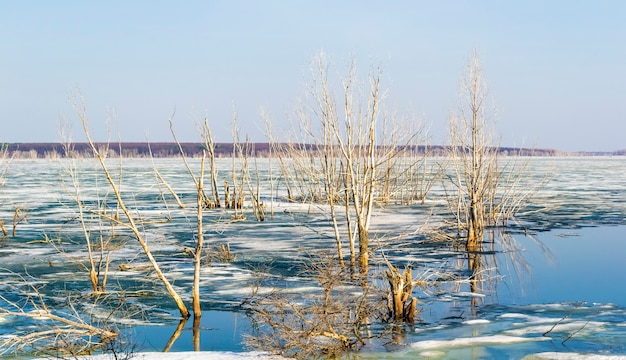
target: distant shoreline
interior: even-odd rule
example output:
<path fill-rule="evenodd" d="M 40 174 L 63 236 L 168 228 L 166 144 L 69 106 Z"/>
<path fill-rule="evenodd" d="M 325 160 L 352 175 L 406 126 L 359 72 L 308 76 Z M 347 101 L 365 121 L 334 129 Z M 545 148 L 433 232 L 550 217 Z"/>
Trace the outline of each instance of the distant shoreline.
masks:
<path fill-rule="evenodd" d="M 132 142 L 110 143 L 97 142 L 96 146 L 101 152 L 106 152 L 108 157 L 118 157 L 121 152 L 122 157 L 135 158 L 175 158 L 181 156 L 178 144 L 174 142 Z M 49 142 L 50 143 L 6 143 L 0 144 L 0 150 L 7 150 L 10 157 L 22 159 L 31 159 L 46 158 L 50 159 L 67 157 L 66 144 Z M 498 149 L 502 155 L 539 156 L 544 157 L 567 156 L 626 156 L 626 150 L 621 150 L 609 152 L 567 152 L 551 149 L 502 147 Z M 269 157 L 276 153 L 272 149 L 270 143 L 249 143 L 246 151 L 250 157 Z M 413 153 L 420 154 L 428 153 L 433 156 L 445 155 L 447 146 L 437 145 L 421 145 L 408 147 Z M 186 157 L 200 157 L 205 147 L 204 143 L 196 142 L 186 142 L 180 144 Z M 93 157 L 89 144 L 85 142 L 69 143 L 74 157 Z M 215 143 L 215 157 L 231 157 L 233 153 L 233 143 Z M 314 150 L 315 146 L 311 144 L 299 144 L 298 146 Z M 239 144 L 244 148 L 246 144 Z"/>

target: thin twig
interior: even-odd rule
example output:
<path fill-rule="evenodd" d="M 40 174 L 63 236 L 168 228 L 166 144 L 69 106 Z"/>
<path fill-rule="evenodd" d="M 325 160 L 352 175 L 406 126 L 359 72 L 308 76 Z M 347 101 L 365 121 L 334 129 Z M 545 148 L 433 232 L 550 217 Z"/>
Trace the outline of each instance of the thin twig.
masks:
<path fill-rule="evenodd" d="M 572 314 L 579 308 L 583 305 L 587 303 L 585 302 L 579 302 L 578 305 L 562 318 L 558 321 L 547 331 L 542 334 L 542 336 L 545 336 L 554 330 L 556 326 L 557 326 Z"/>

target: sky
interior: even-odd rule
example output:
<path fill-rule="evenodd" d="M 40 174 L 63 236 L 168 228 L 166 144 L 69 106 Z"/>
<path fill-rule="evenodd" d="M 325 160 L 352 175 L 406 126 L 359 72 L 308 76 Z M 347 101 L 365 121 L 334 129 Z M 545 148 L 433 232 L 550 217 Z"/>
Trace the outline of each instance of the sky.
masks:
<path fill-rule="evenodd" d="M 427 127 L 430 144 L 446 144 L 449 114 L 458 106 L 459 82 L 474 49 L 480 54 L 501 146 L 551 148 L 566 151 L 611 151 L 626 148 L 626 2 L 621 0 L 550 0 L 509 1 L 493 0 L 389 1 L 223 0 L 184 1 L 0 0 L 0 142 L 55 142 L 63 140 L 59 130 L 72 133 L 72 140 L 84 141 L 84 134 L 72 105 L 77 94 L 83 97 L 87 110 L 90 132 L 95 141 L 172 141 L 168 120 L 171 116 L 179 141 L 200 141 L 197 123 L 207 117 L 216 142 L 231 142 L 234 113 L 241 134 L 247 134 L 252 141 L 267 141 L 260 109 L 268 112 L 275 130 L 288 128 L 298 101 L 306 95 L 305 84 L 313 58 L 322 51 L 330 57 L 339 73 L 344 75 L 349 61 L 354 58 L 359 76 L 366 77 L 372 67 L 381 66 L 386 111 L 403 113 L 405 117 Z"/>

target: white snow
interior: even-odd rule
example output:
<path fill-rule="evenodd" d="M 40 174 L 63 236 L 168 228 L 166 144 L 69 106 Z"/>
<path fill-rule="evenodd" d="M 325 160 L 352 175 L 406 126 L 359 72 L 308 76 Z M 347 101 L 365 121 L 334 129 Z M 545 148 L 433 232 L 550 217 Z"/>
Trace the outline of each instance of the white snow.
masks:
<path fill-rule="evenodd" d="M 517 336 L 532 334 L 542 334 L 548 332 L 564 332 L 580 334 L 581 335 L 601 331 L 607 324 L 603 322 L 585 321 L 573 321 L 569 322 L 563 322 L 555 325 L 551 324 L 529 326 L 516 329 L 511 329 L 503 331 L 507 334 Z"/>
<path fill-rule="evenodd" d="M 468 325 L 472 325 L 489 324 L 490 322 L 490 321 L 485 319 L 473 319 L 475 320 L 471 320 L 463 321 L 462 324 Z"/>
<path fill-rule="evenodd" d="M 261 352 L 170 352 L 166 353 L 162 352 L 142 352 L 133 354 L 132 359 L 141 360 L 155 359 L 158 360 L 203 360 L 207 359 L 216 360 L 286 360 L 286 358 Z M 77 360 L 110 360 L 115 358 L 111 355 L 104 354 L 104 355 L 89 356 L 83 357 L 78 357 Z M 37 360 L 45 360 L 43 359 L 34 359 Z"/>
<path fill-rule="evenodd" d="M 432 359 L 443 358 L 446 354 L 445 352 L 441 351 L 423 351 L 425 352 L 421 352 L 419 355 L 425 358 Z"/>
<path fill-rule="evenodd" d="M 521 360 L 626 360 L 626 355 L 609 355 L 587 354 L 582 354 L 570 352 L 546 352 L 542 353 L 534 354 L 526 356 Z"/>
<path fill-rule="evenodd" d="M 525 324 L 536 324 L 551 323 L 555 323 L 562 319 L 560 318 L 552 318 L 535 316 L 526 314 L 518 313 L 506 313 L 497 317 L 504 319 L 521 319 L 526 321 Z M 521 322 L 516 324 L 522 324 Z"/>
<path fill-rule="evenodd" d="M 474 346 L 502 345 L 507 344 L 514 344 L 528 342 L 543 341 L 552 340 L 548 337 L 522 337 L 502 335 L 494 335 L 490 336 L 474 337 L 462 338 L 458 338 L 450 340 L 427 340 L 414 343 L 411 346 L 412 348 L 422 350 L 445 349 L 454 348 Z"/>

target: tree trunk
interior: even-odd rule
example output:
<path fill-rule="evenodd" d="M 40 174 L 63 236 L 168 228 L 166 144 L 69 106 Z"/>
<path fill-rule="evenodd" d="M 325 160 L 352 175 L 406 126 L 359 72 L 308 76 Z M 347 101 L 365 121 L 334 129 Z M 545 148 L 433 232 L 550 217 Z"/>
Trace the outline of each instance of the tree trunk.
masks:
<path fill-rule="evenodd" d="M 226 208 L 230 208 L 231 206 L 230 191 L 230 187 L 228 181 L 225 181 L 224 184 L 225 203 Z"/>
<path fill-rule="evenodd" d="M 194 258 L 194 274 L 192 292 L 192 301 L 194 317 L 194 322 L 201 317 L 200 294 L 199 288 L 200 284 L 201 263 L 203 247 L 203 209 L 206 201 L 203 188 L 205 164 L 206 155 L 203 152 L 203 156 L 201 160 L 201 167 L 199 177 L 197 184 L 197 240 Z"/>
<path fill-rule="evenodd" d="M 366 280 L 368 275 L 369 251 L 369 245 L 368 232 L 366 228 L 360 222 L 357 224 L 359 232 L 359 251 L 360 273 Z"/>

